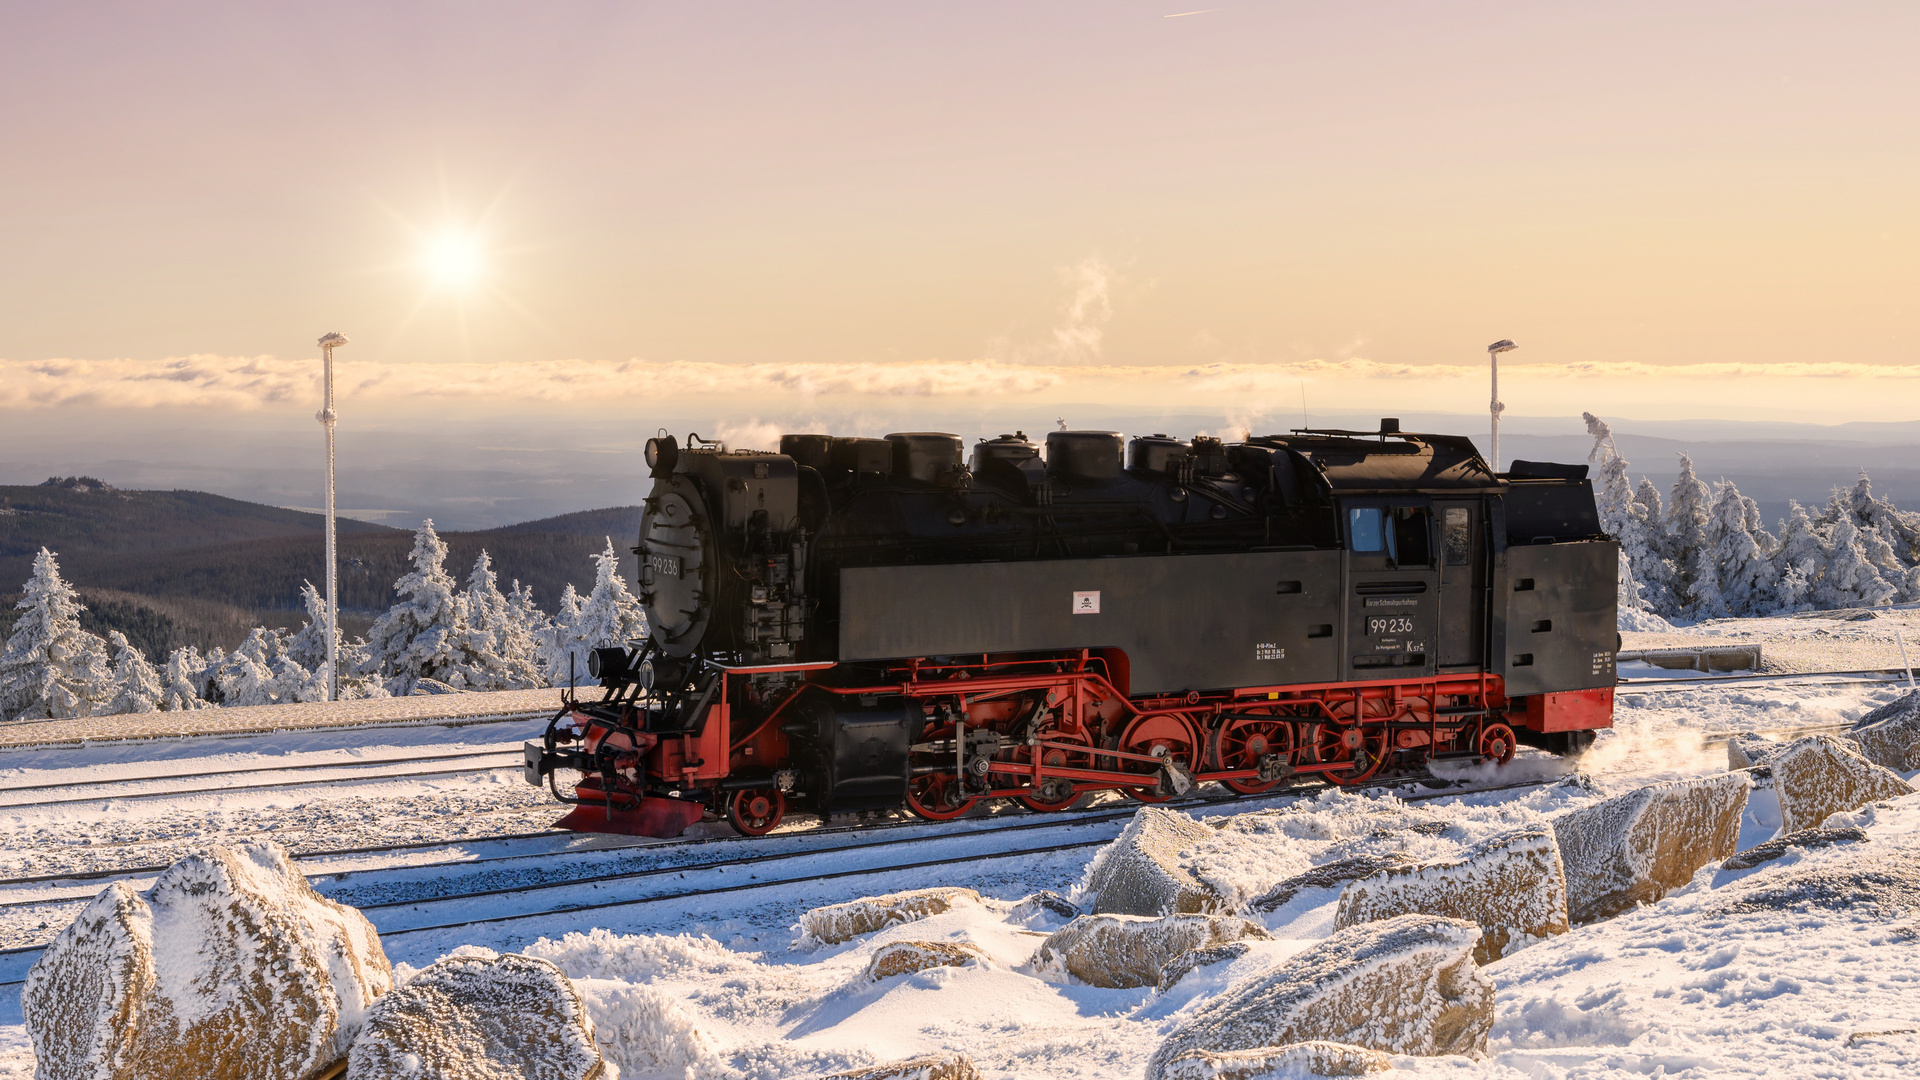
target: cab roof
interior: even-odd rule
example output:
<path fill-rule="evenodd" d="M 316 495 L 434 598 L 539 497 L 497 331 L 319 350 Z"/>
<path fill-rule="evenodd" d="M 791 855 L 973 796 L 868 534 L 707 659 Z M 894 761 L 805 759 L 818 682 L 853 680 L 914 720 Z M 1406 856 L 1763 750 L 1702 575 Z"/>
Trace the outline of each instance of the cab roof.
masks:
<path fill-rule="evenodd" d="M 1289 434 L 1251 437 L 1247 444 L 1287 451 L 1311 467 L 1334 494 L 1396 493 L 1500 493 L 1505 487 L 1467 437 L 1408 433 L 1388 429 L 1378 433 L 1323 430 L 1300 430 Z"/>

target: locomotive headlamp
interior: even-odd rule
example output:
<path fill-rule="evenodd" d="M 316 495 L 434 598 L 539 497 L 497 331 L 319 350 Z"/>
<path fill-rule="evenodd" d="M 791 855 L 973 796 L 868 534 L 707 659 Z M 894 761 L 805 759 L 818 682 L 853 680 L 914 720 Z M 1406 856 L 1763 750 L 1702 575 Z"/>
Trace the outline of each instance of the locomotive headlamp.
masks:
<path fill-rule="evenodd" d="M 655 683 L 655 671 L 651 659 L 643 661 L 640 665 L 635 676 L 635 681 L 642 691 L 651 691 Z"/>
<path fill-rule="evenodd" d="M 677 462 L 679 449 L 674 436 L 664 435 L 648 439 L 645 444 L 644 459 L 654 478 L 660 478 L 671 474 Z"/>
<path fill-rule="evenodd" d="M 589 675 L 606 683 L 625 680 L 629 675 L 630 656 L 624 648 L 596 648 L 590 652 L 587 661 Z"/>

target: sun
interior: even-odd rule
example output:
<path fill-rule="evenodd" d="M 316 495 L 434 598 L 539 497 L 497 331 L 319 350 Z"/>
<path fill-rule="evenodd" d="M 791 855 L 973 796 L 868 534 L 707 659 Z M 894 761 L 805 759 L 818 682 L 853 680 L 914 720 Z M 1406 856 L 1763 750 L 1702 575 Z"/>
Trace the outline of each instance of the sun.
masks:
<path fill-rule="evenodd" d="M 422 268 L 431 283 L 438 287 L 452 289 L 467 289 L 479 281 L 485 269 L 484 253 L 478 237 L 471 233 L 448 230 L 428 238 L 422 249 L 420 259 Z"/>

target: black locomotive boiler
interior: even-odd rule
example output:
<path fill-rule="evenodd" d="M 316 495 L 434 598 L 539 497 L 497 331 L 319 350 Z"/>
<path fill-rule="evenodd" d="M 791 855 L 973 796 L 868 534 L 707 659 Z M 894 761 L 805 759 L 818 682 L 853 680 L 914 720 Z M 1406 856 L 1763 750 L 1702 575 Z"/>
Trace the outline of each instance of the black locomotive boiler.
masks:
<path fill-rule="evenodd" d="M 711 808 L 748 834 L 769 831 L 794 804 L 821 814 L 903 808 L 926 819 L 958 818 L 986 799 L 1015 799 L 1036 811 L 1064 810 L 1092 791 L 1116 790 L 1144 803 L 1172 799 L 1210 782 L 1250 795 L 1313 776 L 1344 786 L 1448 756 L 1508 760 L 1520 742 L 1575 753 L 1612 722 L 1618 545 L 1601 531 L 1585 467 L 1519 462 L 1497 476 L 1465 437 L 1405 433 L 1390 419 L 1375 432 L 1307 430 L 1230 442 L 1083 431 L 1048 432 L 1043 450 L 1018 433 L 965 446 L 950 433 L 899 433 L 880 439 L 788 434 L 777 452 L 733 451 L 695 437 L 648 442 L 651 483 L 636 551 L 649 636 L 638 649 L 601 648 L 590 665 L 602 691 L 572 698 L 527 755 L 527 779 L 578 805 L 566 827 L 673 836 Z M 555 770 L 580 772 L 564 791 Z"/>

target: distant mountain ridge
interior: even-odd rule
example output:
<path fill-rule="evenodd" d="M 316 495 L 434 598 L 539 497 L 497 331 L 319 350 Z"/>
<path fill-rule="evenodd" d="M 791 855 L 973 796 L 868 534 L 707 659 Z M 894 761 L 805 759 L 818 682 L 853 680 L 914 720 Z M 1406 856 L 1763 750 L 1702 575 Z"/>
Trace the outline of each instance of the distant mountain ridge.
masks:
<path fill-rule="evenodd" d="M 232 648 L 253 625 L 296 626 L 305 619 L 299 600 L 301 582 L 324 583 L 323 516 L 193 491 L 128 491 L 82 483 L 0 487 L 0 635 L 10 630 L 19 589 L 30 574 L 33 556 L 42 545 L 58 553 L 63 573 L 93 608 L 90 630 L 119 629 L 152 657 L 183 644 Z M 569 581 L 584 592 L 593 582 L 591 558 L 611 537 L 629 581 L 635 570 L 631 549 L 638 531 L 639 506 L 587 510 L 484 531 L 441 533 L 449 547 L 448 570 L 462 585 L 481 549 L 489 552 L 503 588 L 515 578 L 532 588 L 537 602 L 550 612 Z M 338 522 L 342 626 L 352 634 L 393 603 L 392 583 L 407 571 L 413 531 L 340 518 Z"/>

